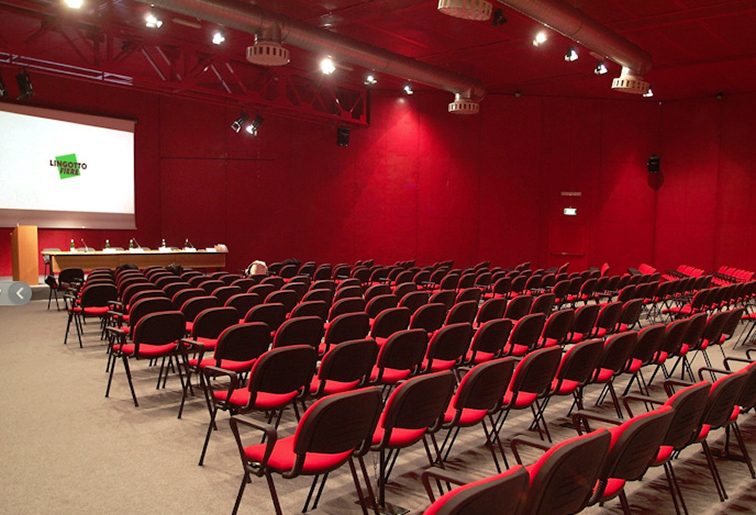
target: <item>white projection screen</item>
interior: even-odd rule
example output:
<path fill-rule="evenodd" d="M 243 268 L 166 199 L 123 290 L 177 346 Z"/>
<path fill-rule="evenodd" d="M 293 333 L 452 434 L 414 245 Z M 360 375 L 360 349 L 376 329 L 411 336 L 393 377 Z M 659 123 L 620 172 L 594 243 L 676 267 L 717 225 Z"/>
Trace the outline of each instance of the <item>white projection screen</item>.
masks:
<path fill-rule="evenodd" d="M 134 186 L 134 139 L 135 121 L 74 113 L 14 104 L 0 103 L 0 226 L 33 225 L 44 228 L 135 229 Z"/>

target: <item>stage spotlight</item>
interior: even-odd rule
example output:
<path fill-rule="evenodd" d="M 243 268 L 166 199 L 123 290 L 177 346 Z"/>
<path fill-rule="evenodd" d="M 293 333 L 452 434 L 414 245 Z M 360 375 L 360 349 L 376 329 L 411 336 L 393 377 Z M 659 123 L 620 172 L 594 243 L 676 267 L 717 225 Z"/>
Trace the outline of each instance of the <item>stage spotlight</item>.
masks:
<path fill-rule="evenodd" d="M 322 60 L 320 64 L 321 72 L 326 75 L 329 75 L 335 72 L 336 67 L 331 57 L 327 57 Z"/>
<path fill-rule="evenodd" d="M 68 7 L 73 9 L 77 9 L 81 8 L 83 4 L 83 0 L 66 0 L 65 2 Z"/>
<path fill-rule="evenodd" d="M 253 121 L 244 128 L 250 135 L 256 136 L 258 130 L 260 126 L 264 120 L 262 116 L 258 113 Z"/>
<path fill-rule="evenodd" d="M 145 23 L 148 28 L 153 28 L 153 29 L 161 27 L 163 23 L 155 14 L 154 9 L 151 8 L 145 19 Z"/>
<path fill-rule="evenodd" d="M 248 119 L 249 118 L 247 114 L 242 111 L 241 110 L 240 116 L 231 124 L 231 128 L 237 133 L 241 130 L 245 123 Z"/>
<path fill-rule="evenodd" d="M 377 79 L 374 74 L 370 73 L 368 74 L 367 74 L 365 78 L 364 83 L 366 86 L 372 86 L 376 84 L 377 84 Z"/>
<path fill-rule="evenodd" d="M 579 56 L 575 47 L 574 46 L 570 46 L 567 52 L 564 57 L 566 62 L 572 62 L 576 61 L 579 57 Z"/>
<path fill-rule="evenodd" d="M 533 45 L 535 46 L 539 46 L 547 41 L 548 39 L 546 32 L 542 31 L 538 33 L 537 34 L 533 41 Z"/>
<path fill-rule="evenodd" d="M 403 87 L 403 91 L 408 95 L 412 95 L 414 92 L 410 84 L 408 83 L 406 83 Z"/>
<path fill-rule="evenodd" d="M 222 31 L 218 30 L 213 35 L 213 36 L 212 40 L 213 44 L 219 45 L 223 43 L 226 39 Z"/>
<path fill-rule="evenodd" d="M 603 75 L 609 72 L 604 61 L 600 61 L 594 70 L 595 75 Z"/>
<path fill-rule="evenodd" d="M 654 95 L 652 89 L 649 87 L 647 91 L 647 92 L 642 95 L 645 98 L 652 98 Z"/>
<path fill-rule="evenodd" d="M 30 78 L 25 69 L 21 69 L 23 70 L 16 76 L 16 79 L 20 94 L 17 100 L 27 100 L 33 96 L 33 87 Z"/>

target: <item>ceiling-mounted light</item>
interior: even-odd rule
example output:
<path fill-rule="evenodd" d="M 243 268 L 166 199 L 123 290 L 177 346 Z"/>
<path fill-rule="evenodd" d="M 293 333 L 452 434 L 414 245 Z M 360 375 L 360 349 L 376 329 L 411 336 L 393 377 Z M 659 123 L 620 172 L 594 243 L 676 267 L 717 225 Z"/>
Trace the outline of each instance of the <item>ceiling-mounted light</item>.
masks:
<path fill-rule="evenodd" d="M 67 7 L 74 9 L 78 9 L 82 7 L 83 3 L 83 0 L 65 0 Z"/>
<path fill-rule="evenodd" d="M 329 75 L 335 72 L 336 68 L 335 64 L 330 56 L 323 59 L 320 64 L 320 68 L 322 73 L 326 75 Z"/>
<path fill-rule="evenodd" d="M 232 130 L 234 130 L 237 134 L 241 130 L 245 123 L 248 119 L 249 118 L 247 114 L 243 111 L 241 111 L 240 115 L 231 125 Z"/>
<path fill-rule="evenodd" d="M 262 116 L 258 113 L 253 121 L 248 124 L 245 129 L 250 135 L 256 136 L 258 130 L 260 126 L 264 120 Z"/>
<path fill-rule="evenodd" d="M 33 96 L 33 87 L 30 78 L 25 69 L 22 69 L 20 73 L 16 77 L 18 87 L 20 94 L 17 100 L 27 100 Z"/>
<path fill-rule="evenodd" d="M 377 79 L 374 74 L 370 73 L 365 76 L 364 84 L 367 86 L 372 86 L 378 83 Z"/>
<path fill-rule="evenodd" d="M 448 112 L 450 113 L 462 115 L 477 114 L 480 108 L 479 103 L 460 93 L 456 93 L 454 101 L 448 104 Z"/>
<path fill-rule="evenodd" d="M 270 26 L 262 29 L 255 35 L 255 45 L 247 47 L 246 52 L 247 61 L 262 66 L 283 66 L 289 63 L 290 59 L 290 51 L 281 44 L 282 39 L 280 25 L 274 24 Z"/>
<path fill-rule="evenodd" d="M 634 72 L 623 66 L 620 77 L 613 79 L 612 86 L 613 90 L 634 94 L 644 95 L 649 91 L 650 87 L 649 83 L 644 80 L 643 77 L 637 76 Z"/>
<path fill-rule="evenodd" d="M 153 8 L 152 7 L 145 18 L 145 23 L 148 28 L 159 28 L 162 26 L 163 22 L 157 17 Z"/>
<path fill-rule="evenodd" d="M 535 46 L 539 46 L 544 43 L 548 40 L 548 36 L 546 32 L 545 31 L 541 31 L 536 34 L 536 35 L 533 41 L 533 45 Z"/>
<path fill-rule="evenodd" d="M 653 96 L 653 92 L 650 86 L 647 91 L 642 96 L 645 98 L 652 98 Z"/>
<path fill-rule="evenodd" d="M 567 51 L 565 55 L 565 61 L 569 62 L 573 62 L 577 60 L 579 56 L 575 47 L 574 46 L 570 46 Z"/>
<path fill-rule="evenodd" d="M 594 74 L 599 75 L 603 75 L 609 72 L 604 61 L 600 61 L 594 70 Z"/>
<path fill-rule="evenodd" d="M 442 13 L 458 18 L 476 21 L 486 21 L 490 19 L 493 8 L 492 4 L 485 0 L 439 0 L 437 10 Z"/>
<path fill-rule="evenodd" d="M 222 31 L 218 30 L 213 34 L 212 43 L 218 45 L 222 44 L 226 39 Z"/>
<path fill-rule="evenodd" d="M 412 88 L 410 83 L 406 83 L 403 87 L 403 91 L 408 95 L 412 95 L 414 92 Z"/>

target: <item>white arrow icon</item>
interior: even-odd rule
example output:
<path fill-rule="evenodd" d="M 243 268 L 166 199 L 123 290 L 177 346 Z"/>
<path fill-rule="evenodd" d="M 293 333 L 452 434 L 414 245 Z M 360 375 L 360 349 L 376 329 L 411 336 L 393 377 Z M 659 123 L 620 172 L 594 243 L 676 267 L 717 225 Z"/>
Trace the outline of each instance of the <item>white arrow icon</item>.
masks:
<path fill-rule="evenodd" d="M 24 298 L 22 294 L 22 291 L 20 290 L 19 289 L 16 293 L 16 294 L 22 301 Z"/>

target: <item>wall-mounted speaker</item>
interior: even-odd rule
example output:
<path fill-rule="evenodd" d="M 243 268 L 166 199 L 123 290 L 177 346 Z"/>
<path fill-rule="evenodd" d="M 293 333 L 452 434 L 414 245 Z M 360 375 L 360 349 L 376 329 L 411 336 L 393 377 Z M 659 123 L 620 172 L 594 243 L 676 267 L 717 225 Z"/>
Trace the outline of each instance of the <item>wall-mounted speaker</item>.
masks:
<path fill-rule="evenodd" d="M 337 131 L 337 145 L 341 146 L 345 146 L 345 147 L 349 145 L 350 133 L 350 128 L 346 127 L 339 127 Z"/>
<path fill-rule="evenodd" d="M 647 169 L 649 173 L 660 173 L 660 159 L 661 159 L 659 155 L 652 154 L 649 157 L 647 164 Z"/>

